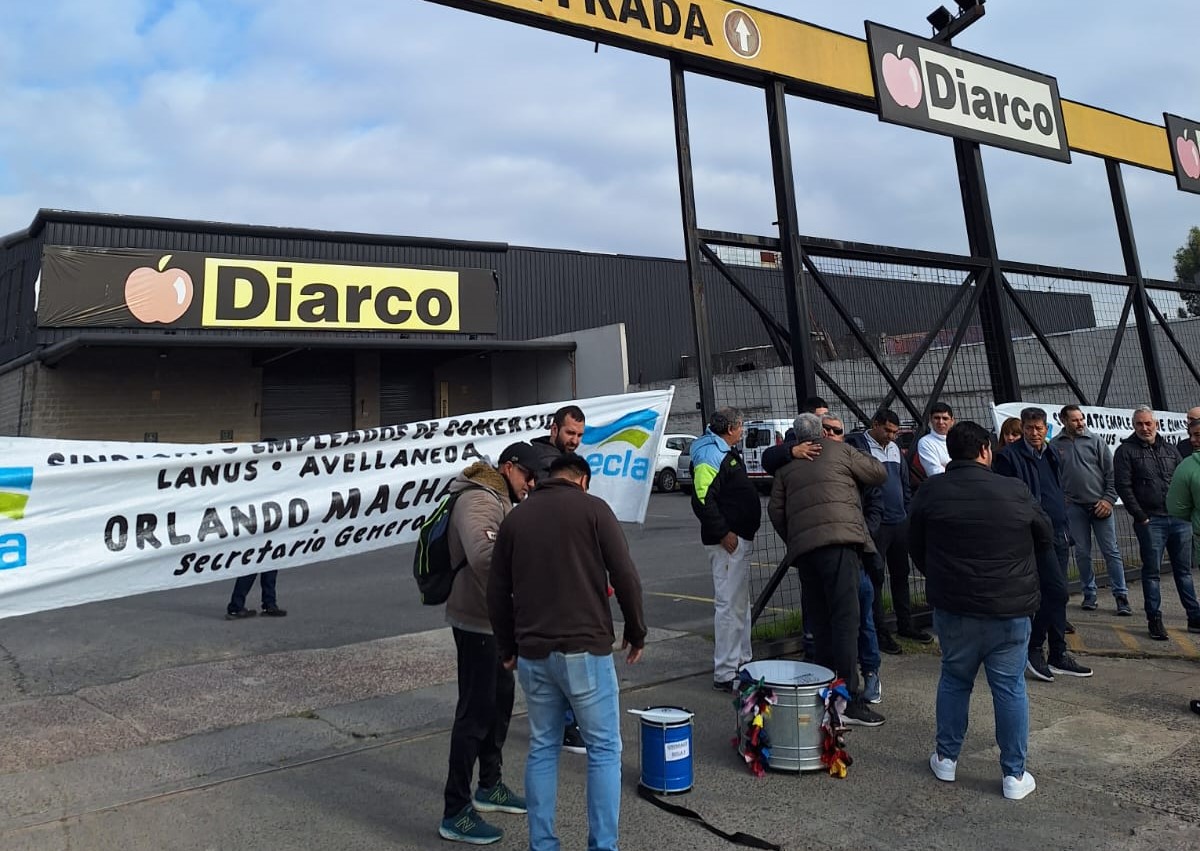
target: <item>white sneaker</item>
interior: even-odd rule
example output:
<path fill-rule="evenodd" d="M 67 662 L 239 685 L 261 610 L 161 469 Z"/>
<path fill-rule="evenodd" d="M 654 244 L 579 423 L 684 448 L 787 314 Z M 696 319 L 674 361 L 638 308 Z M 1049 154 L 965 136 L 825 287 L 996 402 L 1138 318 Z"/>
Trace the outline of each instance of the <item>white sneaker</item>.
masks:
<path fill-rule="evenodd" d="M 956 778 L 956 761 L 949 759 L 942 759 L 936 751 L 930 755 L 929 765 L 933 773 L 939 780 L 947 782 L 954 782 Z"/>
<path fill-rule="evenodd" d="M 1004 776 L 1002 785 L 1004 797 L 1011 800 L 1020 800 L 1032 792 L 1036 787 L 1035 780 L 1029 772 L 1025 771 L 1021 777 Z"/>

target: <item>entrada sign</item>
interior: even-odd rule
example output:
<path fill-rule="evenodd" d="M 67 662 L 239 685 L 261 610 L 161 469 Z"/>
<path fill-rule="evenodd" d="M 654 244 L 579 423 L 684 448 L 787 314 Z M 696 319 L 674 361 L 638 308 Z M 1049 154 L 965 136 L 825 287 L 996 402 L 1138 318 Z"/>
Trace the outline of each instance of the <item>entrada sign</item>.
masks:
<path fill-rule="evenodd" d="M 1071 162 L 1056 79 L 933 42 L 907 33 L 867 22 L 866 32 L 880 120 L 1066 162 Z"/>
<path fill-rule="evenodd" d="M 496 333 L 496 293 L 493 273 L 488 270 L 342 264 L 190 253 L 153 253 L 136 250 L 102 250 L 48 246 L 44 249 L 38 315 L 39 326 L 142 327 L 237 329 L 350 330 L 479 333 Z"/>
<path fill-rule="evenodd" d="M 1200 123 L 1164 112 L 1164 118 L 1178 189 L 1200 194 Z"/>

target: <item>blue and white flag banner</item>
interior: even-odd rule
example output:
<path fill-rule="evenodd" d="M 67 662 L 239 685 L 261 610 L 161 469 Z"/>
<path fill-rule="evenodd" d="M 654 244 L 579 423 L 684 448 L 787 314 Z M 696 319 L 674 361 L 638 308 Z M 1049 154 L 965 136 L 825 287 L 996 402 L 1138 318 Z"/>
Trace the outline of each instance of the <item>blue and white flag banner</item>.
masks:
<path fill-rule="evenodd" d="M 656 459 L 674 393 L 673 389 L 543 404 L 348 432 L 246 444 L 153 444 L 0 437 L 0 618 L 153 591 L 176 588 L 354 555 L 414 541 L 425 518 L 441 500 L 455 476 L 474 461 L 495 457 L 511 442 L 546 436 L 555 410 L 564 404 L 578 404 L 586 414 L 586 429 L 579 450 L 593 469 L 591 492 L 607 501 L 621 521 L 643 522 L 650 495 Z"/>
<path fill-rule="evenodd" d="M 1133 434 L 1133 409 L 1090 406 L 1079 406 L 1085 417 L 1087 431 L 1103 439 L 1113 452 L 1121 441 Z M 1047 412 L 1048 440 L 1057 436 L 1063 431 L 1060 417 L 1061 405 L 1052 405 L 1035 402 L 1014 402 L 994 405 L 995 428 L 998 433 L 1004 421 L 1012 416 L 1019 419 L 1021 410 L 1028 407 L 1039 407 Z M 1187 437 L 1187 413 L 1155 411 L 1155 416 L 1159 422 L 1159 434 L 1173 444 Z"/>

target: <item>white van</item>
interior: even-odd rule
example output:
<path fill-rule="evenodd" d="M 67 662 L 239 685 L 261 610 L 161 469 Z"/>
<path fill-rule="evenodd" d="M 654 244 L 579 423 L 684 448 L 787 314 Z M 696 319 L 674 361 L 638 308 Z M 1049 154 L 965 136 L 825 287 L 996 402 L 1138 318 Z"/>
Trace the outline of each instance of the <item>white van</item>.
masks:
<path fill-rule="evenodd" d="M 744 428 L 739 447 L 746 465 L 747 473 L 751 480 L 768 485 L 772 478 L 762 469 L 762 455 L 765 450 L 783 442 L 785 433 L 792 428 L 793 419 L 778 419 L 750 420 L 743 423 Z"/>

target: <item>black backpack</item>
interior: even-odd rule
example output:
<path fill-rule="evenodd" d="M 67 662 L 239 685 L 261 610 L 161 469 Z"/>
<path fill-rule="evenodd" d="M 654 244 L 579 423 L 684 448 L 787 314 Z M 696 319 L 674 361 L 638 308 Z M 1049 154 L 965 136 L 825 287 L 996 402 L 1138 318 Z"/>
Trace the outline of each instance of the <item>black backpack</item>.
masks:
<path fill-rule="evenodd" d="M 450 595 L 456 573 L 468 563 L 465 557 L 456 565 L 451 564 L 449 537 L 451 514 L 458 499 L 468 488 L 446 496 L 421 527 L 413 561 L 413 575 L 421 595 L 421 602 L 426 605 L 439 605 L 444 603 Z"/>

